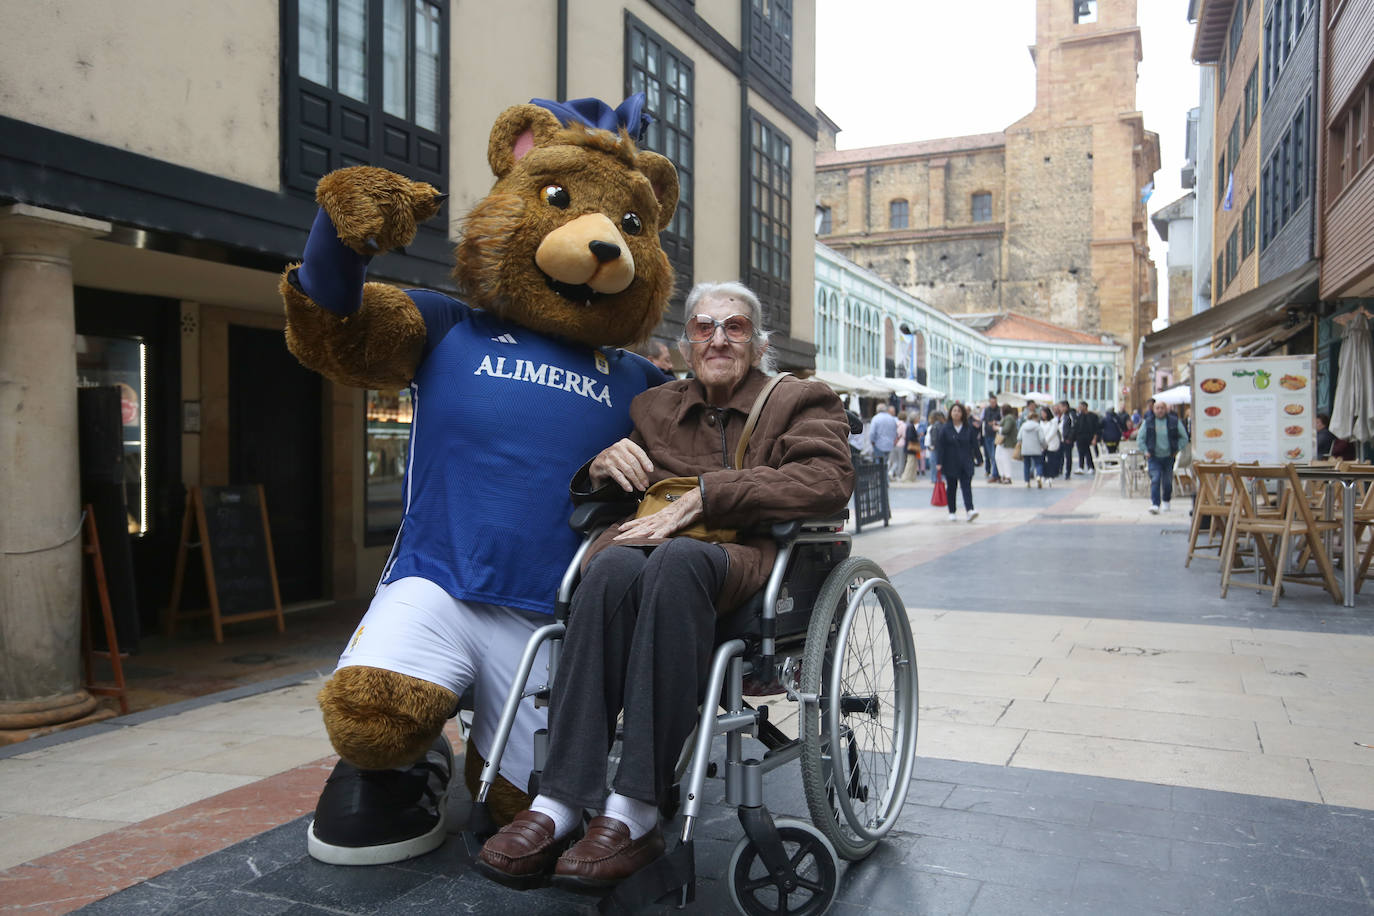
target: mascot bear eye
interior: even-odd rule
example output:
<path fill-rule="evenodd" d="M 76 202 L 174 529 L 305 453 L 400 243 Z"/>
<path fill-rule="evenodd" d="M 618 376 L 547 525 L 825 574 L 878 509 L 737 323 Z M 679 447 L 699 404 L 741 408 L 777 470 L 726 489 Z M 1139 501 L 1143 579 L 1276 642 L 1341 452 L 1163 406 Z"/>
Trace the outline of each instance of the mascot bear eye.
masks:
<path fill-rule="evenodd" d="M 638 215 L 633 212 L 627 212 L 622 217 L 621 222 L 621 226 L 624 231 L 631 235 L 637 235 L 641 233 L 642 229 L 642 224 Z"/>
<path fill-rule="evenodd" d="M 551 205 L 560 209 L 567 209 L 570 205 L 571 201 L 570 196 L 566 189 L 559 185 L 552 184 L 543 188 L 543 195 L 546 202 Z"/>

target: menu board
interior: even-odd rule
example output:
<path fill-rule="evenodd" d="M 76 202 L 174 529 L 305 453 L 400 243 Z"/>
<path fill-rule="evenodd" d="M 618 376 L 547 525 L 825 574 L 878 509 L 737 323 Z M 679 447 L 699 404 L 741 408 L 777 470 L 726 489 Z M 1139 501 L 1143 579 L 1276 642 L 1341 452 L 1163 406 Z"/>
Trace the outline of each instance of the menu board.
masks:
<path fill-rule="evenodd" d="M 1192 363 L 1192 429 L 1195 459 L 1206 461 L 1260 462 L 1266 464 L 1307 463 L 1316 457 L 1315 404 L 1315 357 L 1300 356 L 1202 360 Z"/>

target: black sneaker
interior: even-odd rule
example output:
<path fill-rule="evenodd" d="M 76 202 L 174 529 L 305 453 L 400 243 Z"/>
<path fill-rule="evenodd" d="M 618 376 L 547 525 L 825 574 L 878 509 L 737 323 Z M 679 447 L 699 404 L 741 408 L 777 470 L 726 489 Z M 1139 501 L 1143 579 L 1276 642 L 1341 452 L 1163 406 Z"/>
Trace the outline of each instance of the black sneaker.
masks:
<path fill-rule="evenodd" d="M 340 759 L 327 781 L 308 831 L 308 853 L 316 860 L 335 865 L 373 865 L 397 862 L 427 853 L 444 843 L 447 809 L 446 796 L 455 765 L 450 740 L 441 734 L 420 762 L 405 770 L 362 770 Z"/>

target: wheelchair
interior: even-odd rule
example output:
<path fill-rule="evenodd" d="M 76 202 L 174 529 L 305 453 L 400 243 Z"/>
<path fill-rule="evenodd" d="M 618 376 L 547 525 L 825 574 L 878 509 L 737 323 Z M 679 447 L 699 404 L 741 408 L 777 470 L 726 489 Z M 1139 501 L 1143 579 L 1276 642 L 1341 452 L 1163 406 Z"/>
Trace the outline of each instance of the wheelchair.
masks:
<path fill-rule="evenodd" d="M 723 778 L 725 804 L 736 807 L 744 833 L 730 858 L 727 881 L 732 902 L 742 914 L 821 914 L 838 894 L 839 860 L 858 861 L 870 854 L 892 827 L 906 799 L 914 767 L 918 712 L 918 676 L 914 642 L 903 602 L 881 569 L 869 559 L 850 556 L 851 538 L 843 529 L 848 513 L 838 519 L 773 525 L 778 556 L 764 589 L 738 610 L 717 620 L 716 644 L 697 727 L 681 753 L 673 799 L 663 810 L 665 830 L 675 814 L 681 814 L 680 842 L 602 899 L 600 912 L 628 912 L 654 902 L 671 902 L 682 908 L 695 899 L 694 828 L 700 816 L 706 778 Z M 561 581 L 554 622 L 535 631 L 526 646 L 482 771 L 473 807 L 481 818 L 521 701 L 533 695 L 538 704 L 547 704 L 572 597 L 586 552 L 605 526 L 624 517 L 625 504 L 589 503 L 577 507 L 570 524 L 585 537 Z M 763 803 L 763 775 L 799 758 L 810 821 L 774 818 Z M 547 679 L 535 687 L 528 683 L 537 652 L 550 640 Z M 536 733 L 532 794 L 547 754 L 547 733 Z M 714 737 L 725 735 L 724 772 L 710 759 Z M 745 757 L 745 734 L 762 742 L 762 757 Z M 772 715 L 767 699 L 794 704 L 791 714 Z"/>

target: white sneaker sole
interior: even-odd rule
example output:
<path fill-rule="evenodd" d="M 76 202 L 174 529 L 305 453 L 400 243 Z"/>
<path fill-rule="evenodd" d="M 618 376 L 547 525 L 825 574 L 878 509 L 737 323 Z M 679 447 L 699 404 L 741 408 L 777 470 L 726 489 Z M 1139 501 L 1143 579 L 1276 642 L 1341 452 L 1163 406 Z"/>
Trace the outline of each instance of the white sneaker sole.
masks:
<path fill-rule="evenodd" d="M 966 521 L 971 522 L 975 520 L 979 515 L 979 511 L 975 510 L 968 514 Z"/>
<path fill-rule="evenodd" d="M 395 863 L 417 857 L 438 848 L 446 839 L 447 799 L 446 793 L 439 809 L 439 817 L 435 826 L 423 835 L 394 843 L 363 847 L 347 847 L 331 845 L 321 840 L 315 835 L 313 818 L 308 828 L 307 850 L 312 859 L 328 864 L 346 866 L 363 866 Z"/>

